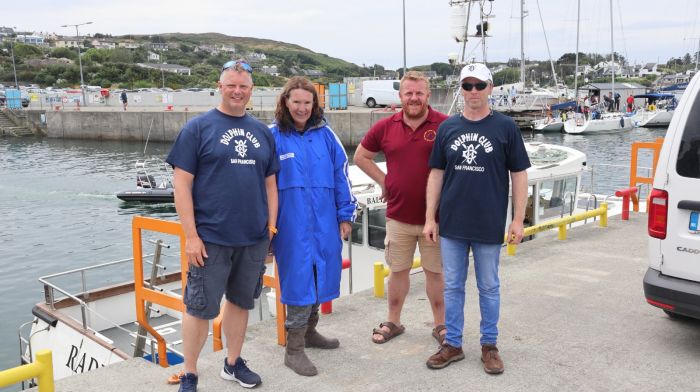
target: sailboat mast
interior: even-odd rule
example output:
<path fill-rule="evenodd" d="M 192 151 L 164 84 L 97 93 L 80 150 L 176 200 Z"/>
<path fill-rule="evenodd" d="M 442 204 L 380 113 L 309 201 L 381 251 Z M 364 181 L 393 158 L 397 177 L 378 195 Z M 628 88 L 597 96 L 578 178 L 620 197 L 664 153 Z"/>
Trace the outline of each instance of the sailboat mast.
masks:
<path fill-rule="evenodd" d="M 609 1 L 610 9 L 610 23 L 611 49 L 612 71 L 612 87 L 611 91 L 614 99 L 615 93 L 615 52 L 614 48 L 613 27 L 613 7 L 612 0 Z"/>
<path fill-rule="evenodd" d="M 524 11 L 524 6 L 525 0 L 521 0 L 521 37 L 520 35 L 521 41 L 521 62 L 520 67 L 521 79 L 521 83 L 523 83 L 523 89 L 525 85 L 525 65 L 524 42 L 524 20 L 525 16 Z"/>
<path fill-rule="evenodd" d="M 575 71 L 574 86 L 575 94 L 574 99 L 576 103 L 576 107 L 578 108 L 578 75 L 579 53 L 579 42 L 580 20 L 580 0 L 577 0 L 577 27 L 576 42 L 575 65 Z"/>

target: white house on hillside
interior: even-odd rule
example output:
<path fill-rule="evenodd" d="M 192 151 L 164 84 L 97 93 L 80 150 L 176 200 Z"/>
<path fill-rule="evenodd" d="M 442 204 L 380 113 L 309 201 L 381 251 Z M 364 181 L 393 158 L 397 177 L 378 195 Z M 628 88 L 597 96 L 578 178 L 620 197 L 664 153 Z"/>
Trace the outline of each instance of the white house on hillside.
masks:
<path fill-rule="evenodd" d="M 660 75 L 660 73 L 657 69 L 658 65 L 657 63 L 647 63 L 639 69 L 639 77 L 643 77 L 646 75 Z"/>

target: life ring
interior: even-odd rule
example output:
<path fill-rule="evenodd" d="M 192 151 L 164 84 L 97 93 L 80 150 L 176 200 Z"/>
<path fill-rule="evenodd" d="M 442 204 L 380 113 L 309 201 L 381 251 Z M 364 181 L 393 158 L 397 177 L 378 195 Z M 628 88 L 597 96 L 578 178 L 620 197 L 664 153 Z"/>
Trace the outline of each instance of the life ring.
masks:
<path fill-rule="evenodd" d="M 656 110 L 656 106 L 654 104 L 650 104 L 647 109 L 648 111 L 652 111 Z"/>

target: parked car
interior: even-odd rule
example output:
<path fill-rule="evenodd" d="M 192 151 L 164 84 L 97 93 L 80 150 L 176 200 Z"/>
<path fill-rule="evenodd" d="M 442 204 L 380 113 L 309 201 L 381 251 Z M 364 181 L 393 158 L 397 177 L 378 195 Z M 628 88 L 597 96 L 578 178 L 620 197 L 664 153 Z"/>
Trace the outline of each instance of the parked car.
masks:
<path fill-rule="evenodd" d="M 648 212 L 649 254 L 649 267 L 643 279 L 644 292 L 647 302 L 653 306 L 659 307 L 671 317 L 686 316 L 700 319 L 700 134 L 700 74 L 695 75 L 686 89 L 675 112 L 670 124 L 660 153 L 651 193 Z"/>

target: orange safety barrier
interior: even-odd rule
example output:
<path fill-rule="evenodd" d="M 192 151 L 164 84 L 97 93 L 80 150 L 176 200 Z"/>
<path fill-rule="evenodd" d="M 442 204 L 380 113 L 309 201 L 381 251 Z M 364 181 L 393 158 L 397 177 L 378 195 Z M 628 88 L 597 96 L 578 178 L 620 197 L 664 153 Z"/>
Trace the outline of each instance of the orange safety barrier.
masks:
<path fill-rule="evenodd" d="M 182 249 L 180 258 L 181 266 L 181 276 L 182 292 L 184 293 L 188 263 L 184 252 L 185 246 L 185 237 L 181 224 L 178 222 L 135 216 L 132 222 L 133 253 L 134 265 L 134 290 L 136 305 L 136 313 L 138 324 L 144 328 L 157 340 L 159 364 L 163 367 L 168 367 L 165 339 L 152 327 L 146 319 L 146 312 L 145 303 L 149 302 L 182 312 L 185 308 L 181 298 L 155 290 L 144 285 L 144 280 L 142 242 L 142 231 L 145 230 L 174 235 L 180 237 L 180 248 Z"/>
<path fill-rule="evenodd" d="M 629 220 L 629 203 L 631 198 L 633 205 L 634 211 L 638 211 L 638 199 L 637 195 L 638 187 L 633 187 L 625 189 L 618 190 L 614 193 L 616 197 L 623 197 L 622 205 L 622 209 L 621 220 Z"/>
<path fill-rule="evenodd" d="M 635 187 L 640 184 L 647 184 L 652 185 L 660 153 L 661 148 L 663 144 L 664 138 L 658 138 L 653 142 L 634 142 L 632 146 L 630 166 L 630 182 L 629 184 L 630 188 Z M 653 153 L 652 171 L 650 177 L 643 177 L 638 175 L 637 172 L 638 154 L 640 149 L 651 149 Z M 638 203 L 633 205 L 634 211 L 637 212 L 639 211 Z M 648 210 L 649 203 L 647 203 L 647 208 Z"/>
<path fill-rule="evenodd" d="M 180 240 L 180 249 L 185 250 L 185 237 L 181 224 L 176 222 L 138 216 L 133 218 L 132 229 L 134 265 L 135 293 L 137 320 L 156 340 L 158 345 L 158 356 L 159 364 L 163 367 L 168 367 L 165 339 L 146 321 L 145 303 L 149 302 L 181 312 L 186 310 L 181 298 L 152 289 L 144 285 L 142 234 L 143 230 L 158 232 L 178 236 Z M 284 324 L 286 319 L 286 308 L 280 301 L 280 291 L 277 268 L 275 263 L 275 276 L 263 275 L 263 285 L 277 290 L 276 301 L 278 345 L 286 346 L 286 340 Z M 221 331 L 222 313 L 213 321 L 213 342 L 214 352 L 223 349 L 223 344 Z M 181 251 L 180 259 L 182 292 L 184 293 L 187 279 L 188 263 L 185 253 Z"/>

